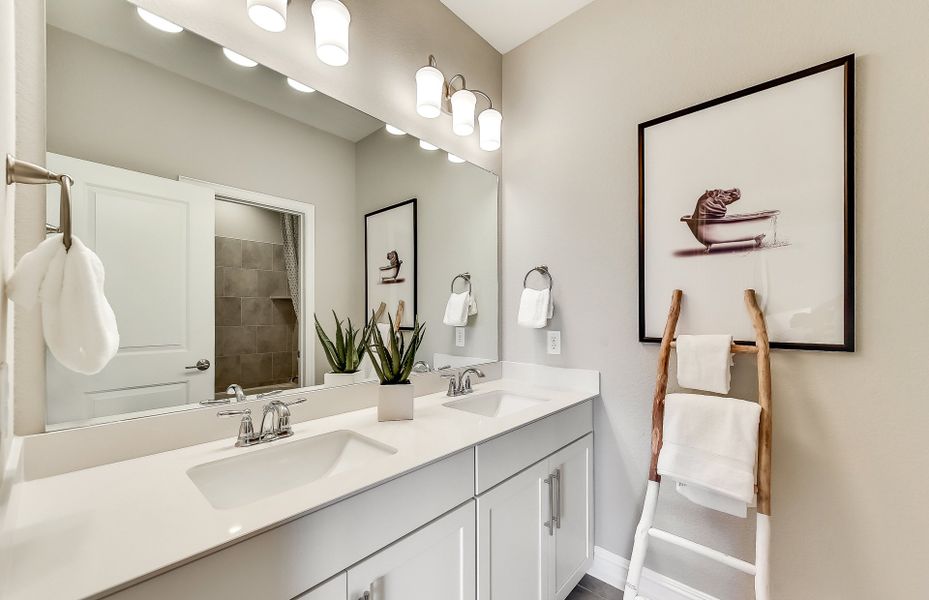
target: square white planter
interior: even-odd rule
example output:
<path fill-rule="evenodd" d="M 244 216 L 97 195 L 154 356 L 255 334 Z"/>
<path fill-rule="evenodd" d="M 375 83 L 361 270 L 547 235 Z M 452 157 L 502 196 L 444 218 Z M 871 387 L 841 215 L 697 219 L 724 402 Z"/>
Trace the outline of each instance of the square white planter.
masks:
<path fill-rule="evenodd" d="M 352 384 L 360 382 L 364 380 L 364 374 L 360 371 L 353 373 L 335 373 L 329 372 L 324 374 L 324 385 L 328 387 L 333 387 Z"/>
<path fill-rule="evenodd" d="M 393 385 L 378 385 L 379 396 L 378 403 L 378 421 L 413 420 L 414 386 L 408 383 Z"/>

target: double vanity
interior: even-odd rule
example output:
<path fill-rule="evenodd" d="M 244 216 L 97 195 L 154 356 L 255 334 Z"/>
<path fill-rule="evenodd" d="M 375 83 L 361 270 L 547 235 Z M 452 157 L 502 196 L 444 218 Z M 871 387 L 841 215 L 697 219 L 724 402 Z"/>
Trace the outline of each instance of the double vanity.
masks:
<path fill-rule="evenodd" d="M 472 393 L 451 399 L 444 391 L 416 397 L 414 421 L 377 422 L 376 406 L 293 424 L 290 438 L 237 448 L 234 422 L 226 439 L 13 485 L 0 538 L 5 561 L 0 596 L 15 598 L 111 598 L 124 599 L 185 598 L 194 589 L 199 599 L 243 598 L 325 600 L 379 600 L 529 598 L 562 600 L 586 571 L 592 558 L 592 399 L 599 394 L 598 373 L 502 363 L 501 378 L 476 384 Z M 299 420 L 301 407 L 294 406 L 294 420 Z"/>

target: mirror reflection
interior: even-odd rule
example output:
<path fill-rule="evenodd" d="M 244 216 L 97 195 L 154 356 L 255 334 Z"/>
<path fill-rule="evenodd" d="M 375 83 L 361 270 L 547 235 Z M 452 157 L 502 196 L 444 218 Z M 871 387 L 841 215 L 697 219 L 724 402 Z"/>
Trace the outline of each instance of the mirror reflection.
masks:
<path fill-rule="evenodd" d="M 47 356 L 47 422 L 50 430 L 184 409 L 284 389 L 352 383 L 377 379 L 368 359 L 357 351 L 372 312 L 382 330 L 393 324 L 407 335 L 416 319 L 427 325 L 416 371 L 497 360 L 497 176 L 437 149 L 312 89 L 312 82 L 295 81 L 190 32 L 162 32 L 140 18 L 134 6 L 121 0 L 47 0 L 47 165 L 72 177 L 72 232 L 100 257 L 106 270 L 105 291 L 116 315 L 120 336 L 120 352 L 102 372 L 91 376 L 74 373 Z M 58 228 L 58 194 L 50 190 L 47 231 Z M 351 319 L 355 353 L 336 343 L 339 328 L 345 336 Z"/>

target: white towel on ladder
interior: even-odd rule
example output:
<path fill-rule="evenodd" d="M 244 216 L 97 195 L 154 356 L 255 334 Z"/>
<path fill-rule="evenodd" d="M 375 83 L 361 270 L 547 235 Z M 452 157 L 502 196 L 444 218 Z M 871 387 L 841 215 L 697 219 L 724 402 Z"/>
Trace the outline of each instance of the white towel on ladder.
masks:
<path fill-rule="evenodd" d="M 682 387 L 724 394 L 729 393 L 732 359 L 731 347 L 732 343 L 732 335 L 680 335 L 677 339 L 677 374 L 678 384 Z"/>
<path fill-rule="evenodd" d="M 759 404 L 738 399 L 692 394 L 668 394 L 665 399 L 663 430 L 663 442 L 658 461 L 658 473 L 683 484 L 678 489 L 686 497 L 698 504 L 737 516 L 746 517 L 748 506 L 754 505 L 755 470 L 758 440 L 758 430 L 761 408 Z"/>
<path fill-rule="evenodd" d="M 31 251 L 24 255 L 7 283 L 7 294 L 18 307 L 28 311 L 40 302 L 44 338 L 51 353 L 66 368 L 79 373 L 91 375 L 100 372 L 118 352 L 119 338 L 115 314 L 104 295 L 104 268 L 100 258 L 73 235 L 71 249 L 66 251 L 60 234 L 48 238 Z"/>

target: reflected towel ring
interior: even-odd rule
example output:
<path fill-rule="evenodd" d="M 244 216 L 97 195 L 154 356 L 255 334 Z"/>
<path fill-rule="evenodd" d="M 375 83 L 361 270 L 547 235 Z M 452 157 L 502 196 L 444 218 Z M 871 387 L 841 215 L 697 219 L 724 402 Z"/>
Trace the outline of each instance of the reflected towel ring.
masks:
<path fill-rule="evenodd" d="M 471 277 L 470 272 L 465 272 L 455 276 L 451 282 L 450 291 L 454 294 L 454 288 L 455 284 L 458 279 L 464 279 L 468 286 L 468 293 L 470 294 L 472 290 Z"/>
<path fill-rule="evenodd" d="M 534 272 L 538 272 L 542 275 L 548 278 L 549 282 L 548 289 L 551 292 L 553 288 L 553 278 L 550 272 L 548 267 L 545 265 L 540 265 L 529 270 L 524 277 L 523 285 L 525 289 L 527 287 L 528 277 Z"/>

